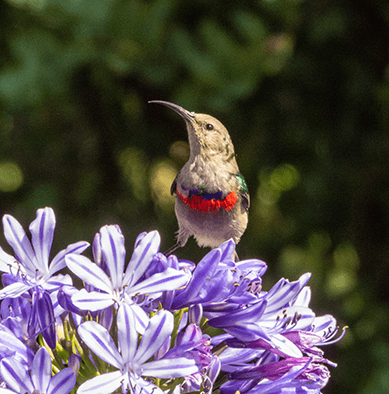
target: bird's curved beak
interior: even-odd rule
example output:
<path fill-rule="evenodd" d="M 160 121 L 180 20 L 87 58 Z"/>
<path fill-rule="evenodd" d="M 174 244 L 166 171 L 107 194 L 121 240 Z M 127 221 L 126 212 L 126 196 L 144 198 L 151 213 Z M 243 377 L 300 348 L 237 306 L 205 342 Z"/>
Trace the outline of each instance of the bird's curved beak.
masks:
<path fill-rule="evenodd" d="M 193 123 L 195 117 L 195 113 L 186 110 L 182 107 L 176 104 L 170 102 L 158 100 L 151 100 L 153 101 L 148 101 L 148 103 L 155 103 L 167 106 L 179 114 L 184 120 L 190 122 L 188 123 Z"/>

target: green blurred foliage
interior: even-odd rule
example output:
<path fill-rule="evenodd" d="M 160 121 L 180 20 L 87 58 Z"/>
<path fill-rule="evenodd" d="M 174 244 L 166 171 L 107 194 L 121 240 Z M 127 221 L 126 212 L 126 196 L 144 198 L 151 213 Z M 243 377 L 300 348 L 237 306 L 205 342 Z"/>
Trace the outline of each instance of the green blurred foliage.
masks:
<path fill-rule="evenodd" d="M 159 229 L 165 249 L 172 245 L 177 227 L 169 185 L 189 155 L 184 123 L 177 115 L 161 106 L 147 105 L 148 100 L 160 99 L 174 102 L 188 109 L 214 115 L 228 127 L 235 145 L 240 168 L 247 180 L 252 200 L 249 227 L 237 249 L 241 258 L 258 257 L 270 265 L 263 287 L 269 288 L 281 275 L 294 280 L 307 271 L 312 272 L 313 308 L 319 312 L 335 314 L 340 326 L 350 325 L 346 337 L 336 345 L 326 348 L 326 356 L 339 362 L 326 393 L 386 394 L 389 380 L 389 338 L 388 331 L 389 295 L 387 291 L 389 208 L 388 175 L 389 125 L 389 4 L 383 0 L 331 1 L 327 0 L 187 1 L 179 0 L 8 0 L 0 3 L 0 206 L 1 214 L 11 213 L 27 227 L 38 207 L 51 206 L 56 211 L 58 225 L 54 242 L 54 251 L 80 239 L 90 240 L 103 224 L 116 223 L 122 227 L 130 251 L 138 232 Z M 176 255 L 198 261 L 205 252 L 192 241 Z M 2 236 L 0 244 L 10 252 Z"/>

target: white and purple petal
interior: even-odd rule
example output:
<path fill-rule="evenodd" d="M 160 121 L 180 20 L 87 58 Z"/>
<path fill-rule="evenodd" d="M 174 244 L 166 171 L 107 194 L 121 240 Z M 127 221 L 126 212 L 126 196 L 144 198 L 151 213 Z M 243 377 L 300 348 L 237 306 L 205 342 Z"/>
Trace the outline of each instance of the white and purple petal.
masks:
<path fill-rule="evenodd" d="M 167 311 L 161 310 L 155 315 L 151 318 L 149 324 L 146 329 L 143 335 L 138 349 L 135 356 L 134 361 L 140 364 L 142 364 L 148 360 L 153 354 L 155 354 L 164 343 L 166 339 L 171 334 L 174 327 L 174 319 L 172 314 Z"/>
<path fill-rule="evenodd" d="M 72 303 L 78 308 L 82 310 L 88 310 L 93 312 L 101 310 L 109 307 L 114 304 L 115 300 L 112 298 L 112 294 L 108 293 L 102 293 L 94 291 L 92 292 L 88 292 L 84 289 L 81 290 L 73 294 L 71 298 Z"/>
<path fill-rule="evenodd" d="M 268 304 L 267 313 L 285 308 L 297 297 L 299 293 L 305 286 L 311 277 L 311 273 L 306 273 L 301 276 L 298 280 L 293 282 L 289 282 L 284 279 L 282 279 L 267 293 L 266 297 Z"/>
<path fill-rule="evenodd" d="M 110 279 L 104 271 L 94 263 L 90 261 L 87 257 L 80 255 L 70 254 L 65 256 L 66 263 L 70 270 L 81 279 L 86 283 L 91 285 L 98 289 L 102 290 L 108 293 L 112 293 L 112 283 Z"/>
<path fill-rule="evenodd" d="M 48 274 L 48 270 L 49 256 L 52 244 L 56 222 L 55 217 L 54 211 L 50 208 L 46 207 L 46 208 L 37 210 L 37 215 L 35 220 L 31 223 L 29 227 L 31 234 L 31 241 L 35 252 L 37 268 L 45 275 Z"/>
<path fill-rule="evenodd" d="M 0 290 L 0 300 L 4 299 L 5 298 L 15 298 L 20 296 L 25 293 L 31 288 L 33 287 L 33 284 L 26 283 L 22 282 L 15 282 L 11 284 Z"/>
<path fill-rule="evenodd" d="M 114 371 L 97 376 L 87 381 L 81 385 L 77 391 L 77 394 L 108 394 L 112 393 L 120 387 L 124 376 L 120 371 Z"/>
<path fill-rule="evenodd" d="M 128 304 L 131 308 L 134 314 L 135 322 L 136 329 L 139 334 L 143 335 L 144 332 L 149 323 L 149 318 L 147 314 L 142 307 L 137 304 L 132 303 L 128 296 L 127 298 L 126 296 L 126 300 Z"/>
<path fill-rule="evenodd" d="M 32 350 L 12 334 L 6 331 L 2 331 L 0 337 L 0 347 L 6 349 L 10 352 L 14 352 L 14 359 L 28 366 L 30 366 L 34 358 L 34 354 Z"/>
<path fill-rule="evenodd" d="M 4 215 L 3 220 L 4 231 L 4 235 L 9 245 L 13 248 L 15 255 L 16 259 L 23 265 L 30 276 L 34 277 L 36 273 L 36 269 L 39 268 L 37 263 L 35 254 L 31 244 L 24 230 L 20 224 L 16 219 L 9 215 Z"/>
<path fill-rule="evenodd" d="M 67 394 L 71 392 L 75 385 L 76 381 L 76 377 L 74 371 L 70 368 L 65 368 L 54 375 L 51 379 L 47 390 L 47 394 Z"/>
<path fill-rule="evenodd" d="M 176 358 L 163 359 L 155 361 L 151 361 L 142 365 L 142 375 L 164 379 L 189 376 L 190 375 L 199 372 L 201 369 L 201 363 L 196 364 L 196 362 L 194 359 L 183 357 L 178 357 Z"/>
<path fill-rule="evenodd" d="M 123 278 L 125 257 L 126 254 L 123 235 L 118 230 L 116 226 L 105 226 L 100 229 L 101 238 L 100 240 L 101 244 L 101 248 L 104 258 L 105 263 L 106 263 L 110 273 L 112 283 L 114 288 L 120 287 L 122 283 Z"/>
<path fill-rule="evenodd" d="M 110 364 L 119 369 L 123 366 L 123 359 L 116 346 L 108 331 L 104 327 L 97 323 L 93 321 L 87 321 L 79 326 L 78 331 L 81 338 L 91 350 L 103 360 Z"/>
<path fill-rule="evenodd" d="M 8 254 L 0 247 L 0 271 L 3 272 L 7 273 L 11 273 L 16 276 L 18 270 L 20 266 L 17 263 L 15 257 L 12 256 Z"/>
<path fill-rule="evenodd" d="M 125 275 L 123 282 L 129 286 L 134 285 L 144 273 L 153 259 L 153 256 L 159 251 L 160 243 L 161 239 L 159 234 L 156 230 L 148 233 L 140 239 L 137 243 L 129 263 L 126 270 Z"/>
<path fill-rule="evenodd" d="M 73 244 L 67 245 L 66 249 L 62 250 L 59 252 L 57 254 L 53 259 L 50 264 L 49 270 L 49 274 L 50 276 L 57 272 L 58 271 L 66 267 L 66 265 L 65 256 L 69 254 L 74 254 L 78 255 L 82 253 L 89 245 L 89 243 L 85 241 L 80 241 Z"/>
<path fill-rule="evenodd" d="M 127 294 L 131 296 L 135 294 L 150 294 L 159 292 L 164 291 L 174 290 L 186 284 L 188 280 L 188 276 L 184 272 L 176 270 L 171 268 L 168 268 L 163 272 L 155 274 L 133 286 L 126 289 Z"/>
<path fill-rule="evenodd" d="M 311 299 L 311 291 L 310 287 L 307 286 L 303 288 L 293 303 L 293 305 L 300 306 L 308 307 Z"/>
<path fill-rule="evenodd" d="M 58 274 L 58 275 L 50 277 L 46 282 L 41 285 L 44 290 L 51 292 L 58 290 L 63 286 L 71 286 L 72 284 L 72 279 L 70 275 L 66 274 L 67 275 Z"/>
<path fill-rule="evenodd" d="M 12 358 L 7 357 L 0 361 L 0 373 L 3 379 L 9 387 L 17 393 L 31 392 L 32 393 L 34 389 L 31 379 L 24 365 L 22 365 Z"/>
<path fill-rule="evenodd" d="M 129 364 L 131 362 L 135 355 L 138 343 L 138 334 L 136 328 L 134 313 L 131 307 L 124 303 L 119 307 L 117 318 L 118 338 L 119 346 L 124 362 Z"/>
<path fill-rule="evenodd" d="M 35 389 L 38 389 L 40 393 L 46 392 L 51 378 L 51 372 L 52 364 L 50 356 L 46 348 L 42 347 L 38 351 L 35 356 L 33 361 L 31 373 L 31 378 Z"/>

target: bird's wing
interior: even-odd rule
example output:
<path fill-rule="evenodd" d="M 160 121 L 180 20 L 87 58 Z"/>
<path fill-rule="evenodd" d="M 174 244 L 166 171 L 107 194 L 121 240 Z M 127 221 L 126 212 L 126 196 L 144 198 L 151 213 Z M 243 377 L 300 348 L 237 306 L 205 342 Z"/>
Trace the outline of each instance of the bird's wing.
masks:
<path fill-rule="evenodd" d="M 179 172 L 173 181 L 170 189 L 171 196 L 172 195 L 176 193 L 177 183 L 177 179 L 179 174 Z"/>
<path fill-rule="evenodd" d="M 243 176 L 239 171 L 236 175 L 236 177 L 240 185 L 238 192 L 242 199 L 242 203 L 245 210 L 248 211 L 250 206 L 250 197 L 247 185 L 245 180 Z"/>

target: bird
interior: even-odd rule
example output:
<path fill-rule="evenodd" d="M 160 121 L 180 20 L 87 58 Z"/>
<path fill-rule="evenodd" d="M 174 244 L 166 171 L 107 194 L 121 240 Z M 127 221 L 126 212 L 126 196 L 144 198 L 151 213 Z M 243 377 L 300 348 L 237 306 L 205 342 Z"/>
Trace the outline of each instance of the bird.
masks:
<path fill-rule="evenodd" d="M 247 227 L 248 221 L 248 212 L 250 205 L 250 196 L 246 182 L 238 167 L 235 150 L 229 134 L 225 126 L 218 120 L 210 115 L 191 112 L 176 104 L 167 101 L 153 100 L 148 102 L 166 106 L 178 113 L 186 122 L 190 151 L 190 157 L 175 178 L 171 186 L 171 194 L 175 196 L 175 212 L 178 222 L 177 241 L 175 245 L 167 251 L 167 255 L 186 244 L 189 238 L 193 235 L 199 247 L 217 248 L 224 242 L 232 238 L 236 245 L 240 240 Z M 233 257 L 235 261 L 240 260 L 235 250 Z"/>

